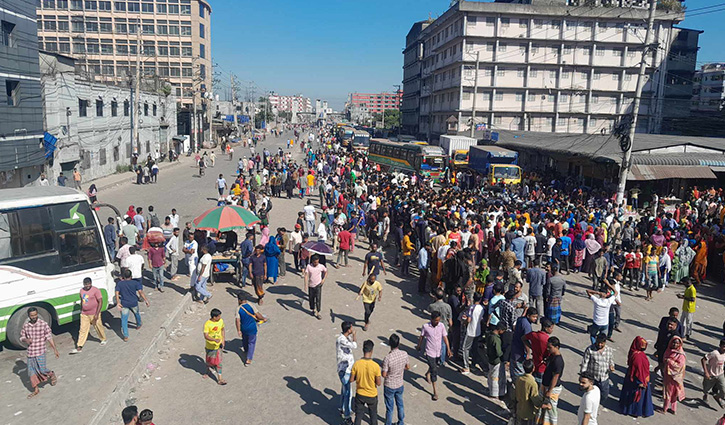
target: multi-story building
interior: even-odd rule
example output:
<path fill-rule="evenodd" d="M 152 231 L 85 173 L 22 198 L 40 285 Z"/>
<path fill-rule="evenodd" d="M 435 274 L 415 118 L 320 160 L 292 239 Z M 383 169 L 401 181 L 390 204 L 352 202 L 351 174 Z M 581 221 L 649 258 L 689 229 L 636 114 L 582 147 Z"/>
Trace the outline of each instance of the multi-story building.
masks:
<path fill-rule="evenodd" d="M 37 0 L 38 45 L 44 50 L 71 56 L 75 59 L 79 71 L 98 81 L 128 84 L 135 75 L 137 61 L 140 62 L 141 73 L 145 83 L 169 83 L 182 109 L 202 111 L 204 107 L 201 101 L 204 93 L 211 91 L 213 73 L 211 58 L 211 5 L 205 0 Z M 200 121 L 207 122 L 198 117 L 196 124 L 197 129 Z M 179 124 L 188 130 L 189 123 Z"/>
<path fill-rule="evenodd" d="M 400 109 L 403 92 L 400 91 L 396 92 L 366 93 L 350 93 L 348 96 L 348 104 L 352 107 L 356 106 L 361 107 L 365 107 L 371 114 L 381 113 L 385 110 L 392 109 L 396 110 Z"/>
<path fill-rule="evenodd" d="M 403 53 L 404 57 L 403 70 L 403 93 L 401 105 L 401 119 L 402 131 L 407 134 L 419 134 L 419 127 L 420 95 L 422 60 L 423 56 L 423 44 L 420 37 L 420 32 L 428 26 L 433 20 L 428 20 L 415 23 L 406 36 L 406 47 Z"/>
<path fill-rule="evenodd" d="M 702 66 L 701 70 L 696 72 L 693 79 L 692 93 L 690 111 L 697 113 L 710 113 L 722 111 L 725 103 L 725 63 L 709 63 Z"/>
<path fill-rule="evenodd" d="M 687 117 L 690 113 L 686 106 L 690 104 L 696 70 L 699 36 L 704 31 L 698 30 L 674 27 L 672 33 L 670 49 L 666 62 L 666 79 L 664 93 L 664 101 L 662 115 L 663 121 L 672 118 Z"/>
<path fill-rule="evenodd" d="M 74 59 L 63 55 L 41 53 L 42 108 L 40 117 L 48 133 L 57 138 L 53 159 L 48 168 L 48 177 L 52 179 L 63 171 L 67 177 L 74 168 L 78 169 L 86 181 L 115 173 L 121 167 L 129 167 L 135 154 L 142 160 L 150 155 L 155 158 L 161 154 L 167 154 L 170 148 L 182 154 L 183 148 L 173 138 L 176 134 L 176 98 L 172 95 L 165 95 L 157 91 L 140 93 L 138 107 L 131 109 L 136 97 L 128 87 L 89 80 L 84 73 L 79 74 Z M 131 130 L 134 110 L 139 112 L 138 142 L 134 144 Z"/>
<path fill-rule="evenodd" d="M 418 134 L 435 137 L 449 130 L 465 131 L 471 127 L 475 99 L 476 122 L 502 129 L 578 133 L 608 133 L 620 117 L 631 109 L 639 67 L 643 55 L 648 1 L 622 1 L 604 0 L 592 3 L 575 0 L 531 0 L 522 4 L 457 1 L 441 16 L 407 40 L 405 53 L 422 44 L 420 80 L 420 105 L 418 115 Z M 638 131 L 654 131 L 661 114 L 666 72 L 662 68 L 670 49 L 674 25 L 685 18 L 681 10 L 662 10 L 656 15 L 653 42 L 660 47 L 646 52 L 648 76 L 639 113 Z M 406 83 L 416 84 L 415 71 L 411 71 Z M 414 114 L 407 108 L 409 126 Z M 416 32 L 417 22 L 410 33 Z"/>
<path fill-rule="evenodd" d="M 4 0 L 0 5 L 1 36 L 0 41 L 0 83 L 5 88 L 6 96 L 0 104 L 0 179 L 0 188 L 25 186 L 35 181 L 44 170 L 45 152 L 42 148 L 43 136 L 43 118 L 38 50 L 36 41 L 35 8 L 34 3 L 26 0 Z"/>
<path fill-rule="evenodd" d="M 280 112 L 286 112 L 297 113 L 301 112 L 306 113 L 312 112 L 312 103 L 310 98 L 301 95 L 283 96 L 273 93 L 269 95 L 269 101 L 273 109 Z"/>

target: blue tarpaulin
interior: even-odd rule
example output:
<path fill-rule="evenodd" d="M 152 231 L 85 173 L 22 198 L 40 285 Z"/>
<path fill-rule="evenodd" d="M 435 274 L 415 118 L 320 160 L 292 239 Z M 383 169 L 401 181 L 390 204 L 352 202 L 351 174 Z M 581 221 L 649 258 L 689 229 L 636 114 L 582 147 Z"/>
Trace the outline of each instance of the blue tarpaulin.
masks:
<path fill-rule="evenodd" d="M 57 138 L 51 134 L 45 131 L 44 136 L 45 158 L 48 159 L 52 158 L 54 152 L 56 148 Z"/>

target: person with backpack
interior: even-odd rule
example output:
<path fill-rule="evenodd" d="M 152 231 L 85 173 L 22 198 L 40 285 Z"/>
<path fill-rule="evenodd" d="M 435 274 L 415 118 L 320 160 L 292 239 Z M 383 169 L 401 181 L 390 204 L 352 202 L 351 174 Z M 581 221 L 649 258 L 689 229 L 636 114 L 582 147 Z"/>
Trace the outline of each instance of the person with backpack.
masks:
<path fill-rule="evenodd" d="M 160 220 L 158 216 L 154 211 L 154 207 L 149 205 L 146 219 L 146 223 L 147 227 L 146 231 L 152 227 L 156 227 L 160 228 L 161 224 Z"/>

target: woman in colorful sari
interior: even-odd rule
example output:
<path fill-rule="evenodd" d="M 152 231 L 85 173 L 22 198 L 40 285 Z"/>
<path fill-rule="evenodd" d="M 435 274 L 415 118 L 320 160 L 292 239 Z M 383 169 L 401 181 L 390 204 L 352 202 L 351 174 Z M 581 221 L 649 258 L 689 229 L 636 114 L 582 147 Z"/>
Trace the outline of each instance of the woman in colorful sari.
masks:
<path fill-rule="evenodd" d="M 580 272 L 582 267 L 585 255 L 586 245 L 583 239 L 582 234 L 577 234 L 574 239 L 573 246 L 574 258 L 573 262 L 574 272 L 576 273 Z"/>
<path fill-rule="evenodd" d="M 632 343 L 628 356 L 627 363 L 628 367 L 620 395 L 619 405 L 621 413 L 627 415 L 635 417 L 648 417 L 653 415 L 654 411 L 652 400 L 650 377 L 650 364 L 646 354 L 647 342 L 643 337 L 637 336 Z"/>
<path fill-rule="evenodd" d="M 693 276 L 696 280 L 698 284 L 705 280 L 708 261 L 708 248 L 706 243 L 703 239 L 699 239 L 697 243 L 695 248 L 696 254 L 694 259 L 694 263 Z"/>
<path fill-rule="evenodd" d="M 267 266 L 267 271 L 268 279 L 272 279 L 272 283 L 276 283 L 277 281 L 279 270 L 279 260 L 278 258 L 281 252 L 277 243 L 275 236 L 271 236 L 265 246 L 264 250 L 264 254 L 266 258 Z"/>
<path fill-rule="evenodd" d="M 684 380 L 686 364 L 686 356 L 682 346 L 682 339 L 675 335 L 670 341 L 667 349 L 664 354 L 663 383 L 664 386 L 663 393 L 664 400 L 662 412 L 667 412 L 676 413 L 677 402 L 684 400 L 685 396 L 684 384 Z"/>

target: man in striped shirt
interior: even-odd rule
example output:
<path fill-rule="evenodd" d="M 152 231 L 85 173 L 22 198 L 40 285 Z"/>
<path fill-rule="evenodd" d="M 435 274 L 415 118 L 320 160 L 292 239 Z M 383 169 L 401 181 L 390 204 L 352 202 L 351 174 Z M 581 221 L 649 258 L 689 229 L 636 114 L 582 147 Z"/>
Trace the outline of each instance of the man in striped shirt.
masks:
<path fill-rule="evenodd" d="M 407 353 L 399 349 L 400 337 L 396 334 L 392 334 L 388 341 L 390 347 L 390 351 L 383 360 L 382 373 L 384 379 L 384 399 L 386 411 L 385 420 L 386 425 L 393 425 L 393 410 L 394 404 L 397 405 L 398 425 L 404 425 L 404 409 L 403 396 L 404 384 L 403 377 L 404 371 L 410 369 Z"/>

